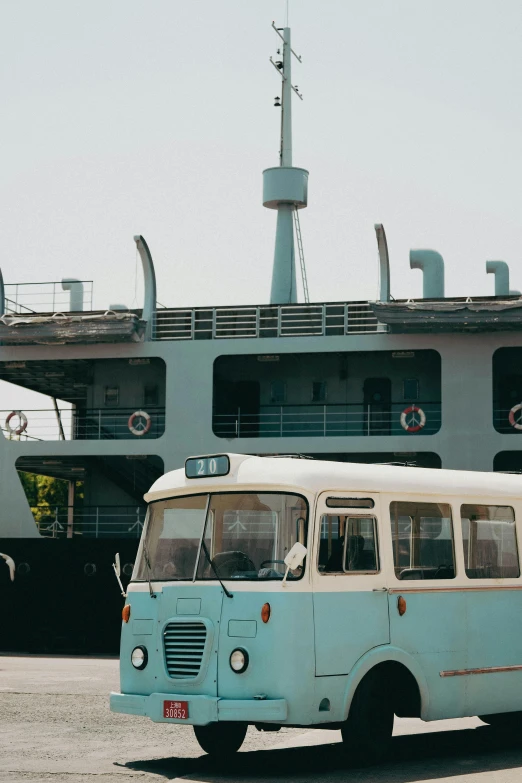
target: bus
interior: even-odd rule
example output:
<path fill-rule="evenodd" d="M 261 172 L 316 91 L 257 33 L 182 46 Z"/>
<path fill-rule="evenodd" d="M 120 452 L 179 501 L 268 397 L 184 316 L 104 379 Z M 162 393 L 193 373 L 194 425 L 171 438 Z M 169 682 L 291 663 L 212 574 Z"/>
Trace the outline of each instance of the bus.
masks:
<path fill-rule="evenodd" d="M 156 722 L 192 725 L 198 742 L 206 753 L 224 757 L 240 749 L 249 724 L 261 731 L 278 731 L 281 727 L 340 728 L 348 757 L 362 763 L 379 758 L 391 738 L 395 715 L 430 721 L 476 715 L 493 727 L 522 728 L 522 584 L 517 533 L 522 520 L 522 477 L 514 475 L 321 461 L 303 458 L 219 454 L 188 458 L 184 467 L 161 476 L 146 496 L 148 512 L 123 612 L 119 693 L 110 694 L 112 711 L 147 717 Z"/>

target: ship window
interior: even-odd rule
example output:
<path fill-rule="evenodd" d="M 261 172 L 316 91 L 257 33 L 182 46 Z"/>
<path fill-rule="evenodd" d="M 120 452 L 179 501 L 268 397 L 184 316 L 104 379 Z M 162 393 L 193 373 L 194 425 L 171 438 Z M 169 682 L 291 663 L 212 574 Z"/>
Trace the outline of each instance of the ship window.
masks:
<path fill-rule="evenodd" d="M 159 403 L 159 390 L 157 385 L 145 385 L 144 390 L 144 406 L 157 406 Z"/>
<path fill-rule="evenodd" d="M 519 577 L 520 573 L 515 526 L 515 518 L 513 508 L 506 506 L 472 505 L 461 505 L 461 513 L 465 568 L 467 577 L 472 579 L 515 578 Z"/>
<path fill-rule="evenodd" d="M 451 507 L 447 504 L 418 502 L 391 502 L 390 513 L 395 572 L 396 577 L 401 580 L 436 579 L 451 579 L 455 577 L 453 534 Z"/>
<path fill-rule="evenodd" d="M 411 402 L 416 402 L 419 398 L 419 383 L 418 379 L 412 378 L 408 379 L 404 379 L 403 384 L 403 394 L 404 400 Z"/>
<path fill-rule="evenodd" d="M 326 402 L 327 394 L 327 381 L 314 381 L 312 384 L 312 402 L 322 403 Z"/>
<path fill-rule="evenodd" d="M 286 385 L 284 381 L 273 381 L 271 384 L 271 403 L 277 404 L 281 404 L 286 402 Z"/>
<path fill-rule="evenodd" d="M 104 396 L 104 405 L 108 407 L 114 407 L 119 405 L 119 387 L 115 386 L 106 386 Z"/>

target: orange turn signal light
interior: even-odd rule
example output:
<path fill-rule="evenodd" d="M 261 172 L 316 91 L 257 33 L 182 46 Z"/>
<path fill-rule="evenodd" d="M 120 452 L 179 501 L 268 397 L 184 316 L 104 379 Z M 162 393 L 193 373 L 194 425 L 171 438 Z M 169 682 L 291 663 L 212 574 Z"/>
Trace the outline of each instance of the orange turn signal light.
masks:
<path fill-rule="evenodd" d="M 131 611 L 131 607 L 128 603 L 123 607 L 122 614 L 122 618 L 123 622 L 128 623 L 130 618 Z"/>
<path fill-rule="evenodd" d="M 271 608 L 269 603 L 265 603 L 262 608 L 261 613 L 261 618 L 263 622 L 263 623 L 267 623 L 269 621 L 271 613 Z"/>
<path fill-rule="evenodd" d="M 406 601 L 403 596 L 399 596 L 397 602 L 397 607 L 399 615 L 402 616 L 405 614 L 407 608 Z"/>

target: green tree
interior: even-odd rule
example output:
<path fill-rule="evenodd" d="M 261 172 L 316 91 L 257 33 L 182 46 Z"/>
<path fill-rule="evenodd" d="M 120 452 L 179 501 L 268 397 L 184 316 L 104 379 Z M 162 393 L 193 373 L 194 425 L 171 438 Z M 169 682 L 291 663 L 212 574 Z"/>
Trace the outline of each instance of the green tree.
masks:
<path fill-rule="evenodd" d="M 68 492 L 69 481 L 49 476 L 19 471 L 19 476 L 36 523 L 40 525 L 50 524 L 55 520 L 57 509 L 61 521 L 67 518 Z M 75 506 L 82 503 L 84 495 L 83 488 L 83 482 L 75 482 Z"/>

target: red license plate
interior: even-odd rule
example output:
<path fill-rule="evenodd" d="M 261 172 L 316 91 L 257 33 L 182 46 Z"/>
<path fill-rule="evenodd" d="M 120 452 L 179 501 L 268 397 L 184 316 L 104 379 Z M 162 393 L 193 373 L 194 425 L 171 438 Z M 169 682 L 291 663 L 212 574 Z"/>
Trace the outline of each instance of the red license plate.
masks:
<path fill-rule="evenodd" d="M 189 716 L 188 701 L 178 701 L 164 700 L 163 707 L 163 717 L 168 719 L 187 720 Z"/>

